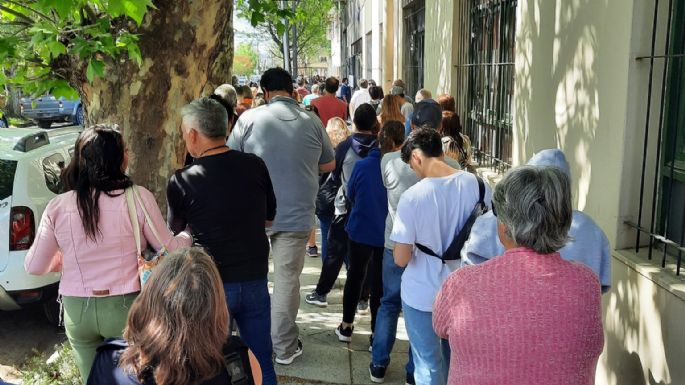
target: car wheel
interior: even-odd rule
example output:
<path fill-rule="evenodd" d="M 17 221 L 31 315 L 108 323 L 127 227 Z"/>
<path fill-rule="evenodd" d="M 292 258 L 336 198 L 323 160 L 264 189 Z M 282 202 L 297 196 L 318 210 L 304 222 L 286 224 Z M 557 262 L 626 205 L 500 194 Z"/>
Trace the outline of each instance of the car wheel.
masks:
<path fill-rule="evenodd" d="M 82 106 L 80 106 L 78 107 L 73 119 L 73 123 L 76 125 L 82 126 L 84 122 L 84 119 L 83 110 Z"/>
<path fill-rule="evenodd" d="M 60 305 L 56 298 L 51 298 L 42 303 L 44 314 L 48 322 L 52 325 L 60 327 L 60 321 L 62 314 L 62 310 Z"/>
<path fill-rule="evenodd" d="M 51 127 L 52 122 L 50 121 L 38 120 L 37 123 L 38 127 L 46 129 Z"/>

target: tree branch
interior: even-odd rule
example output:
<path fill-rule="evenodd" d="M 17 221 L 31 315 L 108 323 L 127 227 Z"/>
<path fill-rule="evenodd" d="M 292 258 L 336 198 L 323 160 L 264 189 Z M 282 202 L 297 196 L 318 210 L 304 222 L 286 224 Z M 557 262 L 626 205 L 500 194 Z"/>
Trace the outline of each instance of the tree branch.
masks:
<path fill-rule="evenodd" d="M 3 0 L 8 3 L 21 7 L 40 16 L 45 19 L 51 22 L 54 22 L 54 20 L 50 18 L 46 15 L 24 4 L 17 2 L 13 0 Z M 25 16 L 25 18 L 26 18 L 32 22 L 34 21 Z M 17 12 L 17 14 L 21 14 L 19 13 Z"/>
<path fill-rule="evenodd" d="M 1 10 L 10 14 L 14 15 L 14 16 L 25 20 L 29 23 L 33 24 L 34 20 L 23 14 L 5 6 L 1 5 L 0 6 L 0 10 Z"/>
<path fill-rule="evenodd" d="M 283 44 L 280 38 L 277 35 L 275 30 L 274 32 L 273 26 L 270 22 L 267 27 L 267 29 L 272 38 L 272 39 L 278 46 L 282 46 Z"/>

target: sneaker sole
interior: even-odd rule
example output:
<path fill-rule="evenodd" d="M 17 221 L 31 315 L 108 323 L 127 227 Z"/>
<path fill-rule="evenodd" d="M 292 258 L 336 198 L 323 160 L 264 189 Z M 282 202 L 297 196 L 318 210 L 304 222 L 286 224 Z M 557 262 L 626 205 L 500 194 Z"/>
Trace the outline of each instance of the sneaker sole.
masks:
<path fill-rule="evenodd" d="M 372 373 L 370 367 L 369 370 L 370 380 L 374 383 L 384 383 L 384 378 L 380 378 L 374 377 Z"/>
<path fill-rule="evenodd" d="M 294 359 L 302 355 L 304 350 L 300 350 L 295 352 L 292 356 L 286 359 L 281 359 L 277 358 L 276 357 L 275 362 L 282 365 L 289 365 L 293 363 Z"/>
<path fill-rule="evenodd" d="M 305 302 L 311 305 L 314 305 L 320 307 L 327 307 L 328 305 L 328 303 L 326 302 L 322 302 L 314 300 L 309 300 L 305 299 Z"/>
<path fill-rule="evenodd" d="M 351 342 L 352 339 L 350 335 L 350 337 L 345 336 L 341 334 L 338 328 L 335 329 L 335 334 L 337 335 L 340 342 Z"/>

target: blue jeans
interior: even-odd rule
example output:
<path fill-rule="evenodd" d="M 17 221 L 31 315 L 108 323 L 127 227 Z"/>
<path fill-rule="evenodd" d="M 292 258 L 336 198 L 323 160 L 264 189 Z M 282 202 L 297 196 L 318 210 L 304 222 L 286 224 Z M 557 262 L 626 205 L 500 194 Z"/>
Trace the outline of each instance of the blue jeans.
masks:
<path fill-rule="evenodd" d="M 235 283 L 224 283 L 225 294 L 230 316 L 236 323 L 242 339 L 256 357 L 261 367 L 264 384 L 276 385 L 277 381 L 272 359 L 273 351 L 271 337 L 271 319 L 270 300 L 266 278 L 262 280 Z"/>
<path fill-rule="evenodd" d="M 449 368 L 450 352 L 448 340 L 443 340 L 436 335 L 432 325 L 432 312 L 426 312 L 415 309 L 402 302 L 404 318 L 413 356 L 415 368 L 414 373 L 414 378 L 417 384 L 428 385 L 445 385 L 447 382 L 447 377 Z"/>
<path fill-rule="evenodd" d="M 388 367 L 390 360 L 390 354 L 395 342 L 398 320 L 402 306 L 400 293 L 401 287 L 401 278 L 404 268 L 396 265 L 393 256 L 393 251 L 389 249 L 384 249 L 382 265 L 382 275 L 383 293 L 376 320 L 374 334 L 372 353 L 372 363 L 376 366 Z M 408 354 L 408 361 L 405 368 L 408 374 L 413 374 L 414 370 L 411 347 Z"/>
<path fill-rule="evenodd" d="M 326 217 L 316 216 L 319 220 L 321 233 L 321 254 L 322 264 L 325 263 L 326 258 L 327 254 L 327 241 L 328 233 L 333 217 Z"/>

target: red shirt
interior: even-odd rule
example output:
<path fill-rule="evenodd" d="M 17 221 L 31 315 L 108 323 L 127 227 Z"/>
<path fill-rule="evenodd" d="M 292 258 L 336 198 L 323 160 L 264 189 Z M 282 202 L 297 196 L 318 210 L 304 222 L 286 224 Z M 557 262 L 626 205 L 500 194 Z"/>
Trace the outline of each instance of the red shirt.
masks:
<path fill-rule="evenodd" d="M 311 101 L 311 105 L 315 106 L 318 110 L 322 122 L 325 128 L 329 119 L 333 117 L 339 117 L 346 121 L 347 115 L 347 105 L 345 102 L 338 99 L 332 94 L 327 94 Z"/>

